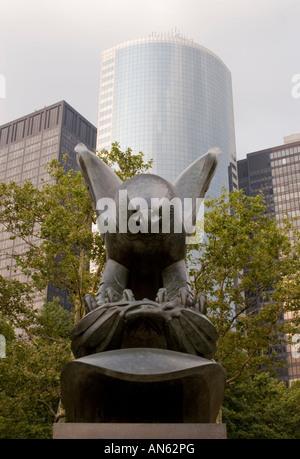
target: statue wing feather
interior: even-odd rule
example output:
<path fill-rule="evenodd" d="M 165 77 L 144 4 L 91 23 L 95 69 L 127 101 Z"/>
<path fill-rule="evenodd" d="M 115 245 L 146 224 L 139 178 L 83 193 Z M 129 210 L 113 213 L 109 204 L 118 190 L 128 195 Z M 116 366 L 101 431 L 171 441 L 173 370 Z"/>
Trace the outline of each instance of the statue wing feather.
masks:
<path fill-rule="evenodd" d="M 193 205 L 193 213 L 192 217 L 193 225 L 195 224 L 197 215 L 196 204 L 196 198 L 204 198 L 205 194 L 208 189 L 215 172 L 221 152 L 220 148 L 214 147 L 209 149 L 207 153 L 200 157 L 184 170 L 176 179 L 173 184 L 179 197 L 182 199 L 187 198 L 191 198 L 194 200 Z"/>
<path fill-rule="evenodd" d="M 82 143 L 80 143 L 75 147 L 75 151 L 77 154 L 77 161 L 82 174 L 89 193 L 90 198 L 92 202 L 94 210 L 96 210 L 97 203 L 100 198 L 108 197 L 113 199 L 122 182 L 118 176 L 114 173 L 110 167 L 106 164 L 94 153 L 88 150 L 86 146 Z"/>

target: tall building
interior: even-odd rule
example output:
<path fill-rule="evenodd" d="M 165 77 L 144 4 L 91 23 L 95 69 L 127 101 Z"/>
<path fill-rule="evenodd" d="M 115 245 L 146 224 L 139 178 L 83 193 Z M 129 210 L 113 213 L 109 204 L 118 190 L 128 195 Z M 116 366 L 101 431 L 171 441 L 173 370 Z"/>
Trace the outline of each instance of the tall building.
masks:
<path fill-rule="evenodd" d="M 96 128 L 65 101 L 57 103 L 6 124 L 0 126 L 0 181 L 8 182 L 12 180 L 19 184 L 23 183 L 26 179 L 30 179 L 34 186 L 39 186 L 52 180 L 45 170 L 45 165 L 53 159 L 61 160 L 64 154 L 68 154 L 66 168 L 78 170 L 74 148 L 78 142 L 84 142 L 91 150 L 96 148 Z M 11 240 L 9 234 L 0 229 L 0 273 L 3 277 L 22 281 L 26 279 L 23 274 L 14 272 L 15 265 L 11 254 L 22 250 L 23 242 L 19 239 Z M 61 304 L 67 308 L 67 292 L 55 288 L 49 285 L 45 293 L 35 303 L 38 308 L 46 297 L 50 302 L 54 297 L 59 297 Z"/>
<path fill-rule="evenodd" d="M 298 219 L 293 221 L 293 226 L 300 230 L 300 134 L 295 134 L 284 138 L 284 144 L 259 151 L 249 153 L 246 158 L 237 162 L 238 168 L 238 178 L 239 186 L 247 196 L 256 196 L 261 190 L 266 202 L 267 214 L 272 217 L 276 218 L 278 225 L 281 225 L 282 218 L 287 216 L 290 220 L 295 217 Z M 282 345 L 276 349 L 279 354 L 287 363 L 286 369 L 279 370 L 279 379 L 283 380 L 288 383 L 296 379 L 300 379 L 300 344 L 297 344 L 297 340 L 300 339 L 300 335 L 293 336 L 294 345 Z M 292 237 L 292 229 L 289 237 Z"/>
<path fill-rule="evenodd" d="M 234 162 L 235 152 L 235 138 L 231 73 L 219 57 L 207 49 L 175 32 L 171 34 L 157 35 L 153 34 L 147 37 L 123 43 L 103 52 L 101 65 L 99 109 L 98 116 L 97 149 L 109 148 L 112 142 L 119 142 L 121 148 L 132 148 L 133 152 L 143 151 L 146 160 L 154 159 L 152 172 L 172 181 L 190 164 L 210 148 L 216 146 L 220 148 L 222 152 L 217 170 L 209 189 L 209 196 L 220 194 L 222 186 L 229 187 L 228 176 L 228 167 Z"/>
<path fill-rule="evenodd" d="M 237 162 L 238 172 L 238 180 L 239 188 L 242 189 L 247 196 L 255 196 L 262 191 L 264 196 L 268 215 L 275 218 L 275 212 L 274 193 L 273 186 L 271 165 L 270 150 L 265 150 L 247 154 L 247 158 Z"/>

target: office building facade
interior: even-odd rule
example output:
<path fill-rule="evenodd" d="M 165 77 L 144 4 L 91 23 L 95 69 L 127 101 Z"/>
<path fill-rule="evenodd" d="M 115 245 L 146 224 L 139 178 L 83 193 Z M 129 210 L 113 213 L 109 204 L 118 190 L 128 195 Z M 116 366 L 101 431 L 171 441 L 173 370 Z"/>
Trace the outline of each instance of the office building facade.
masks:
<path fill-rule="evenodd" d="M 152 172 L 172 181 L 190 164 L 212 147 L 217 146 L 222 150 L 218 168 L 209 190 L 210 196 L 220 195 L 222 186 L 229 187 L 228 178 L 228 167 L 234 161 L 235 149 L 235 139 L 231 73 L 218 56 L 202 46 L 175 33 L 162 35 L 153 34 L 148 37 L 126 42 L 103 52 L 101 65 L 99 109 L 98 116 L 97 149 L 109 149 L 112 142 L 119 142 L 121 148 L 132 148 L 134 153 L 142 150 L 146 160 L 153 159 Z"/>
<path fill-rule="evenodd" d="M 279 226 L 283 224 L 281 220 L 285 217 L 291 220 L 297 218 L 293 222 L 293 226 L 300 230 L 300 134 L 298 135 L 292 135 L 284 138 L 284 144 L 260 151 L 249 153 L 246 158 L 237 162 L 239 188 L 242 189 L 247 196 L 255 196 L 262 191 L 266 204 L 267 214 L 276 219 Z M 286 369 L 278 369 L 278 373 L 279 379 L 283 380 L 287 383 L 300 378 L 300 345 L 296 342 L 300 338 L 300 334 L 293 337 L 294 345 L 281 345 L 277 347 L 278 356 L 287 362 Z M 291 229 L 290 237 L 293 237 Z"/>
<path fill-rule="evenodd" d="M 36 188 L 52 180 L 45 169 L 46 164 L 53 159 L 62 160 L 64 154 L 68 154 L 66 168 L 78 170 L 74 148 L 78 142 L 84 142 L 92 151 L 96 146 L 96 128 L 66 102 L 62 101 L 1 126 L 0 127 L 0 181 L 8 182 L 12 180 L 21 185 L 26 180 L 30 180 Z M 27 278 L 22 274 L 14 272 L 15 264 L 11 254 L 22 250 L 23 242 L 19 239 L 11 240 L 10 235 L 0 228 L 0 273 L 3 277 L 23 281 Z M 34 306 L 39 307 L 43 302 L 43 297 L 50 301 L 55 297 L 58 297 L 62 306 L 68 307 L 67 292 L 58 289 L 50 285 L 37 301 Z"/>

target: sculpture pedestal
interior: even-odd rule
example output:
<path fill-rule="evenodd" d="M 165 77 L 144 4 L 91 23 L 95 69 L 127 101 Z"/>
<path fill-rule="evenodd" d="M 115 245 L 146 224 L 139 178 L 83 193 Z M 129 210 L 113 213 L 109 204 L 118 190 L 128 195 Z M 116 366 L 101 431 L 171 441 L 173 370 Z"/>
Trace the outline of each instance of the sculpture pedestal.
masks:
<path fill-rule="evenodd" d="M 53 439 L 94 439 L 113 440 L 148 439 L 155 440 L 160 439 L 164 440 L 175 439 L 181 440 L 218 439 L 227 439 L 226 424 L 216 424 L 212 423 L 206 424 L 192 424 L 188 423 L 168 424 L 147 424 L 143 423 L 139 424 L 135 423 L 129 424 L 101 423 L 57 423 L 53 425 Z"/>
<path fill-rule="evenodd" d="M 215 423 L 224 396 L 225 378 L 225 373 L 222 367 L 216 363 L 200 357 L 179 352 L 152 348 L 131 348 L 103 352 L 87 356 L 70 362 L 63 368 L 61 376 L 61 387 L 63 404 L 66 411 L 68 423 L 135 424 L 174 424 L 196 423 L 200 424 Z"/>

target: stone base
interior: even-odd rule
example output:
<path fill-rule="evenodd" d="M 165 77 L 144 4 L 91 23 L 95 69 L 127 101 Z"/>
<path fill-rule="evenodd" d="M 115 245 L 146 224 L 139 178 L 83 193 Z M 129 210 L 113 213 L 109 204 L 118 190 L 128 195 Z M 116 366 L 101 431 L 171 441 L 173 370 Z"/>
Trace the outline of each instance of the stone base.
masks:
<path fill-rule="evenodd" d="M 215 362 L 193 355 L 168 350 L 147 348 L 131 348 L 103 352 L 91 355 L 70 362 L 62 369 L 61 380 L 62 401 L 67 415 L 68 423 L 107 424 L 174 424 L 202 424 L 215 423 L 224 396 L 225 378 L 225 373 L 223 368 Z"/>
<path fill-rule="evenodd" d="M 165 423 L 159 424 L 143 423 L 139 424 L 135 423 L 130 424 L 128 423 L 57 423 L 53 425 L 53 439 L 115 439 L 119 440 L 128 439 L 149 439 L 153 440 L 160 439 L 164 440 L 173 439 L 191 439 L 195 440 L 202 439 L 227 439 L 226 424 L 221 424 L 209 423 L 205 424 L 189 423 Z"/>

